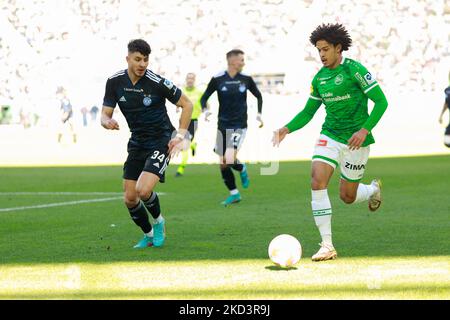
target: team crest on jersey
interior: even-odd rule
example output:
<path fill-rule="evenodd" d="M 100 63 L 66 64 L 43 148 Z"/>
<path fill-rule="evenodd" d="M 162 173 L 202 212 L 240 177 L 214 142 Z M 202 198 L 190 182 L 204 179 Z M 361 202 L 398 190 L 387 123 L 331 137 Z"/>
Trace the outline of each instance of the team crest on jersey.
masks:
<path fill-rule="evenodd" d="M 337 85 L 339 85 L 343 83 L 344 79 L 343 75 L 341 74 L 340 74 L 336 76 L 334 83 Z"/>
<path fill-rule="evenodd" d="M 364 77 L 364 78 L 369 85 L 375 82 L 375 80 L 369 71 Z"/>
<path fill-rule="evenodd" d="M 240 84 L 239 87 L 239 91 L 242 93 L 246 91 L 246 87 L 245 84 Z"/>
<path fill-rule="evenodd" d="M 166 79 L 164 80 L 164 84 L 169 90 L 172 89 L 173 85 L 173 84 L 170 80 Z"/>
<path fill-rule="evenodd" d="M 145 96 L 143 100 L 143 104 L 148 107 L 149 106 L 151 105 L 152 101 L 152 100 L 149 96 Z"/>

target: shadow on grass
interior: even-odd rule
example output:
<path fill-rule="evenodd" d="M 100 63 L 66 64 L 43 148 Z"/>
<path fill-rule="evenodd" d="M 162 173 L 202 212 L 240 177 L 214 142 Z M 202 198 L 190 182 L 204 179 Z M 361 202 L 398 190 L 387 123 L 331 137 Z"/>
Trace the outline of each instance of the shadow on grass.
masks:
<path fill-rule="evenodd" d="M 297 270 L 297 268 L 295 267 L 284 267 L 273 265 L 269 266 L 266 266 L 265 268 L 266 270 L 275 271 L 284 271 Z"/>
<path fill-rule="evenodd" d="M 446 285 L 435 286 L 423 283 L 419 288 L 414 285 L 399 285 L 385 286 L 379 289 L 370 289 L 365 286 L 357 285 L 350 285 L 328 286 L 325 291 L 323 286 L 305 286 L 294 288 L 271 288 L 263 289 L 252 286 L 231 289 L 223 288 L 217 289 L 213 288 L 203 289 L 199 288 L 193 289 L 145 289 L 92 291 L 86 290 L 69 290 L 62 292 L 44 292 L 28 293 L 26 292 L 11 294 L 0 293 L 0 300 L 11 299 L 124 299 L 150 299 L 154 300 L 177 299 L 255 299 L 313 299 L 317 298 L 334 299 L 372 299 L 382 297 L 385 299 L 409 299 L 413 298 L 428 299 L 449 299 L 449 294 L 450 286 Z"/>

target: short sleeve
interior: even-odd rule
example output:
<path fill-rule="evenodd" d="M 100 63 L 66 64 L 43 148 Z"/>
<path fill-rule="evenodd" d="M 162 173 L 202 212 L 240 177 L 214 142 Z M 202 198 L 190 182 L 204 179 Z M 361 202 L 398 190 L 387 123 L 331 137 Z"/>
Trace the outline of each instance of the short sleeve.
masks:
<path fill-rule="evenodd" d="M 164 78 L 162 78 L 158 85 L 164 97 L 168 99 L 171 103 L 176 104 L 179 100 L 182 94 L 182 90 L 177 87 L 169 80 Z"/>
<path fill-rule="evenodd" d="M 105 93 L 103 101 L 103 105 L 106 106 L 114 108 L 115 107 L 117 102 L 114 90 L 113 80 L 112 79 L 108 79 L 106 83 Z"/>

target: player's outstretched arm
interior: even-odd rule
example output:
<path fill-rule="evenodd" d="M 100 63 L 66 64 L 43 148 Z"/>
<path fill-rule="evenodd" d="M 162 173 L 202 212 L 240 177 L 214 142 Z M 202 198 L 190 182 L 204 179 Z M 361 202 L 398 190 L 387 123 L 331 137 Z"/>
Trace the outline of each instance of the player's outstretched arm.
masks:
<path fill-rule="evenodd" d="M 283 127 L 275 131 L 272 139 L 273 146 L 279 146 L 279 145 L 281 142 L 286 136 L 286 135 L 290 133 L 288 128 L 287 127 Z"/>
<path fill-rule="evenodd" d="M 207 102 L 209 98 L 216 90 L 216 83 L 215 78 L 212 78 L 208 84 L 208 85 L 205 91 L 201 97 L 200 102 L 202 110 L 202 112 L 205 112 L 205 120 L 208 121 L 210 120 L 208 119 L 211 114 L 209 110 L 209 106 Z"/>
<path fill-rule="evenodd" d="M 182 93 L 179 100 L 176 104 L 176 106 L 182 108 L 182 110 L 180 118 L 180 123 L 179 132 L 182 133 L 186 133 L 190 123 L 193 109 L 193 105 L 189 98 L 183 93 Z"/>
<path fill-rule="evenodd" d="M 189 98 L 183 93 L 182 93 L 179 100 L 175 105 L 182 108 L 180 119 L 180 123 L 179 127 L 178 132 L 174 138 L 169 141 L 169 155 L 176 155 L 181 149 L 180 143 L 184 140 L 191 120 L 193 105 Z"/>
<path fill-rule="evenodd" d="M 210 117 L 212 113 L 210 111 L 210 105 L 207 101 L 206 106 L 206 108 L 204 109 L 202 109 L 202 113 L 204 113 L 204 120 L 207 122 L 211 121 L 209 119 L 209 115 Z"/>
<path fill-rule="evenodd" d="M 262 118 L 262 112 L 263 100 L 262 95 L 252 77 L 250 80 L 250 84 L 249 88 L 250 92 L 254 95 L 257 100 L 257 107 L 258 111 L 256 120 L 260 123 L 259 128 L 262 128 L 264 125 Z"/>
<path fill-rule="evenodd" d="M 102 106 L 101 120 L 101 124 L 105 129 L 112 130 L 120 130 L 118 122 L 114 119 L 112 119 L 114 108 L 106 106 Z"/>
<path fill-rule="evenodd" d="M 314 99 L 310 97 L 307 102 L 305 108 L 294 117 L 288 124 L 274 132 L 274 137 L 273 135 L 272 141 L 274 146 L 278 146 L 283 139 L 284 139 L 286 135 L 290 133 L 300 129 L 310 122 L 316 112 L 322 103 L 320 99 L 314 98 Z"/>

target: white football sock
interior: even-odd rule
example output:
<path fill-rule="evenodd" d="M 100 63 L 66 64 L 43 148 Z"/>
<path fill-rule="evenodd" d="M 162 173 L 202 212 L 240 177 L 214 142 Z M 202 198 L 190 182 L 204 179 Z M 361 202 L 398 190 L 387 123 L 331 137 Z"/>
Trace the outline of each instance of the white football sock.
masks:
<path fill-rule="evenodd" d="M 164 221 L 164 217 L 163 219 L 162 214 L 160 214 L 155 220 L 156 223 L 160 223 Z"/>
<path fill-rule="evenodd" d="M 332 245 L 332 241 L 331 222 L 332 213 L 331 204 L 328 196 L 327 189 L 322 190 L 312 190 L 312 200 L 311 202 L 314 219 L 317 226 L 321 235 L 322 242 L 327 244 Z"/>
<path fill-rule="evenodd" d="M 145 234 L 149 237 L 153 237 L 153 228 L 150 232 L 149 232 Z"/>
<path fill-rule="evenodd" d="M 360 183 L 358 186 L 356 198 L 354 202 L 352 203 L 357 203 L 361 202 L 366 201 L 369 199 L 371 195 L 377 191 L 377 189 L 376 187 L 372 185 L 368 185 L 362 184 Z"/>
<path fill-rule="evenodd" d="M 234 190 L 230 190 L 230 194 L 232 195 L 236 195 L 240 193 L 239 192 L 238 189 L 232 189 Z"/>

